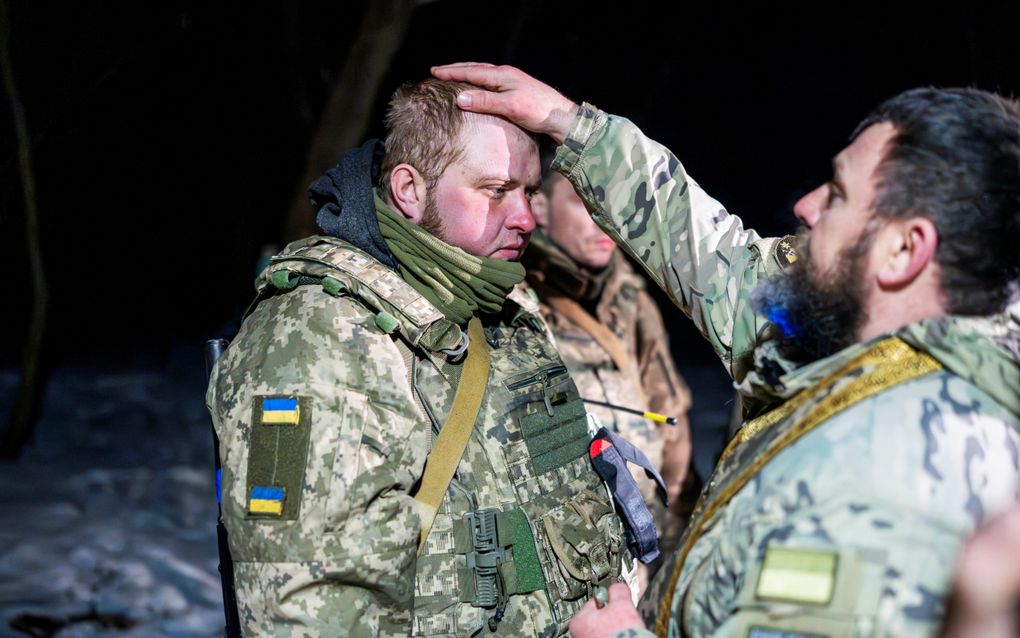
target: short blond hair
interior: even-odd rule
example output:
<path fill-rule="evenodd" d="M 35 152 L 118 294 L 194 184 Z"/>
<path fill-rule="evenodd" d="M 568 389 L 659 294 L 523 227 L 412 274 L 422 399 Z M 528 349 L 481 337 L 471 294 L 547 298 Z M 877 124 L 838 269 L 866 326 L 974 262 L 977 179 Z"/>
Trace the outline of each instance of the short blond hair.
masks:
<path fill-rule="evenodd" d="M 469 83 L 446 81 L 431 78 L 415 83 L 406 83 L 397 89 L 391 97 L 385 120 L 386 131 L 385 154 L 381 167 L 380 186 L 384 192 L 388 192 L 389 175 L 396 166 L 405 163 L 411 165 L 421 173 L 430 192 L 445 170 L 462 156 L 464 149 L 460 139 L 460 133 L 468 116 L 456 104 L 456 96 L 462 90 L 480 88 Z"/>

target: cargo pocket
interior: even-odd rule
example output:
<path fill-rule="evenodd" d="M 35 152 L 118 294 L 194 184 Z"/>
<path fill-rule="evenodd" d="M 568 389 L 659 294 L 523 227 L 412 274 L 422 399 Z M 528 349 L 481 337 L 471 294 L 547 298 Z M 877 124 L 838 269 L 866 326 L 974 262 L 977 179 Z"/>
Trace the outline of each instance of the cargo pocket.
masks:
<path fill-rule="evenodd" d="M 557 568 L 554 580 L 561 600 L 578 600 L 587 595 L 591 588 L 608 579 L 615 573 L 613 567 L 618 558 L 619 541 L 610 533 L 612 510 L 604 500 L 589 492 L 585 492 L 568 502 L 564 507 L 552 512 L 542 520 L 544 535 Z"/>
<path fill-rule="evenodd" d="M 350 515 L 362 510 L 376 495 L 379 490 L 379 482 L 375 470 L 384 464 L 390 452 L 379 427 L 379 420 L 368 403 L 367 397 L 354 394 L 344 394 L 341 399 L 346 403 L 341 407 L 340 430 L 332 462 L 325 516 L 325 532 L 336 531 Z"/>

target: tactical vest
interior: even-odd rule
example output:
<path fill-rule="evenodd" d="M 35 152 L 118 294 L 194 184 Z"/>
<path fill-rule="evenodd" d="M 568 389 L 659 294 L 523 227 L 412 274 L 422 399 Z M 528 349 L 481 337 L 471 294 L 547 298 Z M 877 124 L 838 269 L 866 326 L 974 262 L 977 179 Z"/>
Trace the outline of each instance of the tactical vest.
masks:
<path fill-rule="evenodd" d="M 622 530 L 605 487 L 592 468 L 588 454 L 589 434 L 585 409 L 566 368 L 549 339 L 535 300 L 519 287 L 510 297 L 517 307 L 484 327 L 490 348 L 490 376 L 474 430 L 417 562 L 413 633 L 418 636 L 471 635 L 483 629 L 505 635 L 565 634 L 568 621 L 598 585 L 622 580 L 625 547 Z M 368 255 L 339 239 L 314 237 L 291 244 L 271 262 L 259 281 L 260 297 L 299 285 L 321 285 L 328 294 L 353 298 L 376 314 L 376 325 L 393 336 L 408 365 L 409 379 L 425 419 L 432 423 L 433 439 L 447 416 L 463 363 L 467 336 L 395 272 Z"/>

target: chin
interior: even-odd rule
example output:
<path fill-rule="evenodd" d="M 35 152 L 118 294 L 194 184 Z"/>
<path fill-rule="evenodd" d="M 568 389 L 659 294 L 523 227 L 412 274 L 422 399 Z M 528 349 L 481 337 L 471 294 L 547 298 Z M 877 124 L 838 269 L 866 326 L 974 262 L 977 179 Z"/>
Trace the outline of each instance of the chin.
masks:
<path fill-rule="evenodd" d="M 609 251 L 603 255 L 595 254 L 597 255 L 589 255 L 585 261 L 584 265 L 589 268 L 598 270 L 607 267 L 612 260 L 613 252 Z"/>

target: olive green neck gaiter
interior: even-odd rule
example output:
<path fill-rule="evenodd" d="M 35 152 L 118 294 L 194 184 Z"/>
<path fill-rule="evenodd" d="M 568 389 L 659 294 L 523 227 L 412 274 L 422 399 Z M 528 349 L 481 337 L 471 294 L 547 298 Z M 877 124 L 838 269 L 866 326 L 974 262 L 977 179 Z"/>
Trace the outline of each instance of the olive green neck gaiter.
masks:
<path fill-rule="evenodd" d="M 476 313 L 494 313 L 500 310 L 514 286 L 524 280 L 526 270 L 520 263 L 470 255 L 461 249 L 448 244 L 408 221 L 389 207 L 376 192 L 375 197 L 376 215 L 382 235 L 391 251 L 398 261 L 402 278 L 441 311 L 452 322 L 463 325 Z"/>

